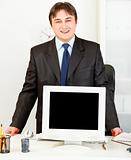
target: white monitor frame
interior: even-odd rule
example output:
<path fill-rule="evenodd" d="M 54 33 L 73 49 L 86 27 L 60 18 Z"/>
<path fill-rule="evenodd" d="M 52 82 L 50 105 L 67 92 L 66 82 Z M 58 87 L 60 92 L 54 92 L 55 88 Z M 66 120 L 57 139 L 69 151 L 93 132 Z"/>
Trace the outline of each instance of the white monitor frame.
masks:
<path fill-rule="evenodd" d="M 104 141 L 105 139 L 105 105 L 106 95 L 106 91 L 105 87 L 94 87 L 68 86 L 43 86 L 43 112 L 42 125 L 42 129 L 43 139 L 45 135 L 45 139 L 61 140 L 68 141 L 87 141 L 91 139 L 92 138 L 96 137 L 96 140 Z M 49 126 L 49 121 L 50 99 L 50 92 L 72 92 L 91 93 L 98 93 L 99 95 L 99 101 L 98 120 L 98 130 L 90 130 L 64 129 L 50 129 Z"/>

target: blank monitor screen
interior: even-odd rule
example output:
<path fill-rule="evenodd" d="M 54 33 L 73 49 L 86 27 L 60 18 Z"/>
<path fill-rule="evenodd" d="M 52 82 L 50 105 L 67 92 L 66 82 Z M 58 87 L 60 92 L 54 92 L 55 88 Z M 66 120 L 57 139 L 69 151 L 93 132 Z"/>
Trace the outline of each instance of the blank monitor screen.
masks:
<path fill-rule="evenodd" d="M 98 128 L 98 111 L 99 97 L 98 93 L 83 93 L 77 92 L 73 93 L 67 92 L 50 92 L 50 105 L 49 128 L 56 129 L 82 129 L 97 130 Z"/>
<path fill-rule="evenodd" d="M 43 98 L 42 129 L 43 138 L 48 139 L 64 140 L 79 141 L 88 141 L 88 139 L 92 138 L 101 139 L 101 140 L 105 138 L 105 87 L 97 87 L 65 86 L 43 86 Z"/>

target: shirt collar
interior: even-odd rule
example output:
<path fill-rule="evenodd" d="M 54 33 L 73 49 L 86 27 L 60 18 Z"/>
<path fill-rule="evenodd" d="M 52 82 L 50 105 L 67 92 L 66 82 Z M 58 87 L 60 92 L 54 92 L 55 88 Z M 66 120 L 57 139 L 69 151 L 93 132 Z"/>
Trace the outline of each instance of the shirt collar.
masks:
<path fill-rule="evenodd" d="M 56 37 L 55 36 L 55 41 L 57 50 L 59 51 L 61 49 L 62 45 L 63 44 L 65 44 L 61 41 Z M 73 36 L 71 40 L 67 42 L 70 46 L 72 49 L 73 47 L 73 45 L 75 40 L 75 36 Z"/>

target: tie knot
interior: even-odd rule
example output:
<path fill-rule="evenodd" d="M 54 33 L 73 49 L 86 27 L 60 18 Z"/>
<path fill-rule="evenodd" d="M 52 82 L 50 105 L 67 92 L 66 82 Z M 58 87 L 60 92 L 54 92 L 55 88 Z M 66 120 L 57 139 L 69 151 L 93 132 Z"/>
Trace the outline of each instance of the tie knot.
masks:
<path fill-rule="evenodd" d="M 65 50 L 67 50 L 69 46 L 69 44 L 67 43 L 65 43 L 61 46 L 63 46 Z"/>

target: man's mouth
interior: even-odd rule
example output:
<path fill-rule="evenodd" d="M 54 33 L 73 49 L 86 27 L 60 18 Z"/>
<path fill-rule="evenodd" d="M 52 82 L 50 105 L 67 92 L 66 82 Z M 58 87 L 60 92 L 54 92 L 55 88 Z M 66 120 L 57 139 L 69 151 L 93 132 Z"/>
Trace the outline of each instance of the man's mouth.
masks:
<path fill-rule="evenodd" d="M 69 30 L 65 30 L 67 31 L 59 31 L 63 34 L 65 34 L 69 33 Z"/>

